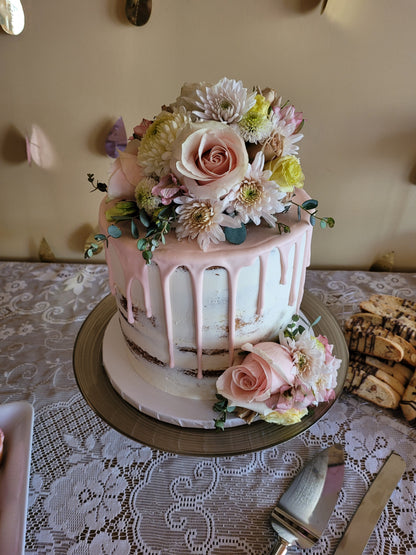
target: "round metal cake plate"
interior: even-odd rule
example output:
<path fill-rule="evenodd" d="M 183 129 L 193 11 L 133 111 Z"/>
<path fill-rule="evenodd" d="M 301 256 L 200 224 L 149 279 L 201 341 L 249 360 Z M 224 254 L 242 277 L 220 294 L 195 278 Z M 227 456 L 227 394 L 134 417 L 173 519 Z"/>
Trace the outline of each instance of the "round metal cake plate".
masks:
<path fill-rule="evenodd" d="M 227 428 L 223 431 L 194 428 L 184 428 L 155 419 L 141 412 L 125 401 L 121 397 L 112 386 L 102 364 L 102 343 L 106 327 L 116 310 L 115 302 L 111 294 L 104 298 L 89 315 L 83 324 L 76 339 L 73 355 L 73 367 L 78 386 L 85 400 L 98 416 L 114 429 L 132 439 L 154 448 L 183 455 L 196 456 L 230 456 L 262 450 L 285 442 L 299 435 L 319 420 L 332 406 L 342 391 L 348 364 L 348 351 L 343 334 L 336 319 L 319 299 L 305 291 L 301 307 L 301 311 L 309 321 L 313 322 L 320 316 L 319 322 L 314 325 L 314 333 L 328 336 L 329 343 L 334 345 L 333 353 L 342 360 L 338 375 L 335 399 L 327 403 L 322 403 L 312 409 L 299 423 L 288 426 L 283 426 L 257 421 L 249 425 Z"/>

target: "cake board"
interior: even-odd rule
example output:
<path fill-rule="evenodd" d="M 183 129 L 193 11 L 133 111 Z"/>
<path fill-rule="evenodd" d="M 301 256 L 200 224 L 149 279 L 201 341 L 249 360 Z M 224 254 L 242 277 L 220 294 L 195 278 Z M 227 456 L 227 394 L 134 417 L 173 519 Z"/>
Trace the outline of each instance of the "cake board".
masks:
<path fill-rule="evenodd" d="M 158 449 L 185 455 L 200 456 L 228 456 L 261 450 L 287 441 L 297 436 L 315 423 L 329 410 L 341 393 L 348 364 L 348 350 L 341 330 L 335 318 L 319 299 L 306 291 L 300 308 L 307 320 L 313 323 L 319 315 L 321 320 L 314 325 L 314 333 L 327 336 L 330 343 L 334 345 L 334 354 L 342 360 L 338 375 L 335 399 L 311 408 L 306 416 L 299 423 L 288 426 L 270 424 L 260 420 L 248 425 L 233 425 L 222 431 L 212 429 L 185 427 L 158 419 L 156 410 L 154 416 L 146 414 L 121 397 L 112 384 L 102 364 L 102 351 L 105 332 L 116 311 L 115 302 L 111 294 L 104 298 L 88 316 L 80 330 L 75 343 L 73 357 L 73 367 L 78 386 L 87 403 L 99 417 L 116 430 L 134 440 Z"/>

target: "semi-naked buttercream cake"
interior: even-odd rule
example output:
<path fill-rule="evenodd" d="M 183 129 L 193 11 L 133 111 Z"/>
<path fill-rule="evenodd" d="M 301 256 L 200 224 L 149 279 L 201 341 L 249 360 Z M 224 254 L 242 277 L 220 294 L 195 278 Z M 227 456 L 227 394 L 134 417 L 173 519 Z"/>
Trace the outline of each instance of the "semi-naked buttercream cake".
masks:
<path fill-rule="evenodd" d="M 105 243 L 111 290 L 117 302 L 117 324 L 131 367 L 139 378 L 157 390 L 184 400 L 220 400 L 221 421 L 226 404 L 248 409 L 264 418 L 282 423 L 298 422 L 309 406 L 330 399 L 335 385 L 337 361 L 326 342 L 291 321 L 299 312 L 304 290 L 305 272 L 309 264 L 313 224 L 319 220 L 321 227 L 332 227 L 333 219 L 317 217 L 317 201 L 311 199 L 303 189 L 304 178 L 299 161 L 297 143 L 300 139 L 303 116 L 269 89 L 248 91 L 241 82 L 225 78 L 213 85 L 202 83 L 185 85 L 176 101 L 163 109 L 153 120 L 143 120 L 125 146 L 118 150 L 107 185 L 89 180 L 95 187 L 107 192 L 99 211 L 100 232 L 87 251 L 87 257 L 98 250 L 97 242 Z M 104 366 L 114 365 L 111 347 L 104 348 Z"/>

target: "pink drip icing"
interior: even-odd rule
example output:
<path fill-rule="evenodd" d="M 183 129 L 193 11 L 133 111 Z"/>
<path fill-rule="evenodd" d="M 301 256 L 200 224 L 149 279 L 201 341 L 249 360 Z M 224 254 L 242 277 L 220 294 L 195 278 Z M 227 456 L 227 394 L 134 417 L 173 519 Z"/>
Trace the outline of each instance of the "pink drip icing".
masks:
<path fill-rule="evenodd" d="M 133 276 L 130 275 L 128 280 L 126 284 L 126 290 L 127 308 L 128 323 L 133 324 L 134 322 L 134 317 L 132 307 L 131 291 L 133 279 Z"/>
<path fill-rule="evenodd" d="M 170 238 L 168 236 L 167 247 L 159 258 L 156 251 L 154 259 L 159 268 L 162 290 L 169 355 L 169 366 L 174 367 L 173 331 L 172 312 L 170 293 L 170 278 L 174 270 L 180 266 L 186 267 L 190 274 L 193 289 L 194 303 L 195 337 L 197 353 L 198 377 L 202 378 L 203 322 L 202 314 L 203 306 L 203 273 L 211 266 L 217 265 L 225 269 L 228 275 L 229 297 L 228 315 L 229 323 L 229 341 L 230 364 L 232 364 L 234 353 L 237 282 L 239 273 L 242 267 L 251 265 L 258 256 L 260 260 L 260 272 L 257 302 L 257 314 L 261 313 L 263 309 L 265 280 L 267 265 L 270 252 L 274 248 L 278 248 L 281 260 L 281 271 L 280 284 L 286 284 L 287 278 L 289 253 L 293 245 L 293 236 L 291 232 L 287 238 L 262 232 L 259 239 L 253 233 L 252 240 L 248 238 L 240 248 L 234 246 L 232 251 L 228 250 L 227 245 L 214 247 L 209 257 L 190 242 L 183 242 L 180 262 L 177 256 L 177 249 L 169 249 Z M 135 242 L 124 238 L 114 240 L 110 239 L 112 245 L 117 253 L 119 263 L 123 270 L 125 280 L 129 322 L 133 323 L 134 317 L 132 307 L 131 290 L 133 279 L 137 279 L 142 287 L 147 317 L 152 317 L 148 268 L 140 254 L 135 247 Z M 295 301 L 295 285 L 300 263 L 300 251 L 298 243 L 305 235 L 300 229 L 296 234 L 294 263 L 289 302 L 292 306 Z M 116 286 L 109 256 L 107 259 L 111 291 L 114 295 Z M 100 216 L 101 229 L 105 232 L 107 223 L 104 215 L 106 206 L 103 200 Z M 307 225 L 307 238 L 312 232 L 312 228 L 306 223 L 306 219 L 302 218 L 302 229 Z M 305 266 L 309 264 L 310 253 L 309 242 L 306 241 L 309 250 L 305 251 Z M 298 294 L 301 296 L 305 273 L 305 267 L 303 273 Z M 297 191 L 301 201 L 309 197 L 302 191 Z"/>
<path fill-rule="evenodd" d="M 312 227 L 306 229 L 305 238 L 304 261 L 302 268 L 302 272 L 299 284 L 299 288 L 297 298 L 296 313 L 300 313 L 300 307 L 305 283 L 306 273 L 306 268 L 310 265 L 311 253 L 311 243 Z"/>
<path fill-rule="evenodd" d="M 166 332 L 168 344 L 169 362 L 169 367 L 172 368 L 175 366 L 174 358 L 173 337 L 173 332 L 172 309 L 170 287 L 170 276 L 177 266 L 175 265 L 168 265 L 164 267 L 159 266 L 160 275 L 165 319 Z"/>
<path fill-rule="evenodd" d="M 270 253 L 266 252 L 268 253 L 261 254 L 259 258 L 260 262 L 259 288 L 258 292 L 257 305 L 257 315 L 261 315 L 263 311 L 264 301 L 264 292 L 266 276 L 267 268 L 268 261 Z"/>
<path fill-rule="evenodd" d="M 289 245 L 280 246 L 278 250 L 279 250 L 281 266 L 281 272 L 280 283 L 281 285 L 285 285 L 287 280 L 288 262 L 289 253 L 292 245 L 288 244 Z"/>
<path fill-rule="evenodd" d="M 300 254 L 299 241 L 296 241 L 294 245 L 294 253 L 293 268 L 292 279 L 290 287 L 290 291 L 288 303 L 289 306 L 293 306 L 295 302 L 296 298 L 296 290 L 295 292 L 296 279 L 299 269 L 299 260 Z"/>
<path fill-rule="evenodd" d="M 193 292 L 194 311 L 195 338 L 197 353 L 197 365 L 198 371 L 197 376 L 200 380 L 203 376 L 202 371 L 202 334 L 203 318 L 202 314 L 203 300 L 203 277 L 205 268 L 200 269 L 195 272 L 191 273 L 192 288 Z"/>
<path fill-rule="evenodd" d="M 227 267 L 228 277 L 228 337 L 229 359 L 229 365 L 232 366 L 234 357 L 235 337 L 235 323 L 236 305 L 236 301 L 237 285 L 238 275 L 240 271 L 240 267 L 236 268 Z"/>

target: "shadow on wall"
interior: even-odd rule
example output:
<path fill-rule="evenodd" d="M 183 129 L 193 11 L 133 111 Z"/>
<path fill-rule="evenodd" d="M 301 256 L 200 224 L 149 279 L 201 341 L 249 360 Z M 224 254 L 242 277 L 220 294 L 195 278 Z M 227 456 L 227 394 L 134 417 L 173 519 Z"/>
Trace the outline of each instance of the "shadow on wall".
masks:
<path fill-rule="evenodd" d="M 114 125 L 114 119 L 106 118 L 101 123 L 97 123 L 96 127 L 93 129 L 91 131 L 88 138 L 87 143 L 88 150 L 93 154 L 98 154 L 107 157 L 107 154 L 105 148 L 105 144 L 109 133 Z"/>
<path fill-rule="evenodd" d="M 16 165 L 27 162 L 26 142 L 25 138 L 19 130 L 11 124 L 4 134 L 0 149 L 0 159 L 8 163 Z"/>
<path fill-rule="evenodd" d="M 299 13 L 305 13 L 314 10 L 322 4 L 322 0 L 285 0 L 284 5 L 287 11 Z"/>

